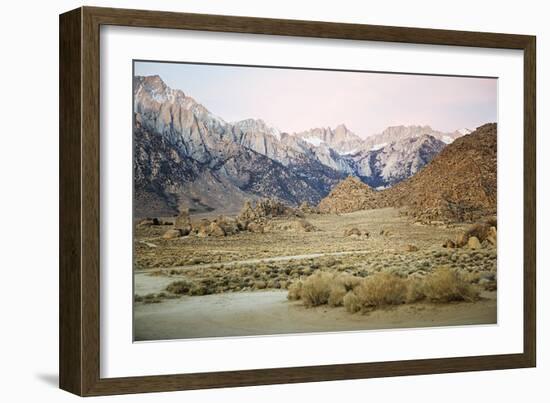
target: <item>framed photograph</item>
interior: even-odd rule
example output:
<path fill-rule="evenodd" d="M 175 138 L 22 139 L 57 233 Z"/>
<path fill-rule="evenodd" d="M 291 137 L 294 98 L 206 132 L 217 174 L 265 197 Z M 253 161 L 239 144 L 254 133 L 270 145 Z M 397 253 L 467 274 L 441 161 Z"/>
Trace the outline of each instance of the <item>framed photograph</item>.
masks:
<path fill-rule="evenodd" d="M 535 258 L 536 238 L 535 81 L 535 36 L 83 7 L 60 15 L 60 387 L 83 396 L 532 367 L 536 364 Z"/>

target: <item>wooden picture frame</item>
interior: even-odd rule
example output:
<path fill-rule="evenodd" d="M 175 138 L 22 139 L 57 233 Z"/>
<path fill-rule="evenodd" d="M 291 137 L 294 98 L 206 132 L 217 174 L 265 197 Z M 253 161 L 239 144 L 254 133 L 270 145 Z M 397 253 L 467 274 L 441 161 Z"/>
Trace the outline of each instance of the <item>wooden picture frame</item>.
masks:
<path fill-rule="evenodd" d="M 536 42 L 534 36 L 319 22 L 103 8 L 82 7 L 60 15 L 60 304 L 60 388 L 78 395 L 85 396 L 289 383 L 487 370 L 533 367 L 536 363 L 536 272 L 536 117 Z M 524 264 L 524 301 L 523 354 L 512 354 L 300 367 L 116 378 L 100 378 L 100 283 L 99 272 L 100 224 L 99 119 L 100 29 L 104 25 L 177 29 L 342 39 L 524 50 L 524 56 Z"/>

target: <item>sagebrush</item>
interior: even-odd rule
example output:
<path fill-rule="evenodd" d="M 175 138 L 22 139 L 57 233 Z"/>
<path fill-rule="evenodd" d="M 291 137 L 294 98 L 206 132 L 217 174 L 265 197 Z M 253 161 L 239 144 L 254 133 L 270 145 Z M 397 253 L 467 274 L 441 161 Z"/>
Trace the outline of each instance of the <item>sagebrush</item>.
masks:
<path fill-rule="evenodd" d="M 401 277 L 393 273 L 381 272 L 363 278 L 345 273 L 341 273 L 329 271 L 319 271 L 310 276 L 296 281 L 289 286 L 288 299 L 293 300 L 300 300 L 308 307 L 327 305 L 334 307 L 343 306 L 349 312 L 366 311 L 380 307 L 425 301 L 436 303 L 456 301 L 465 301 L 470 302 L 479 298 L 479 292 L 477 288 L 455 271 L 446 267 L 441 267 L 423 278 L 417 277 Z"/>

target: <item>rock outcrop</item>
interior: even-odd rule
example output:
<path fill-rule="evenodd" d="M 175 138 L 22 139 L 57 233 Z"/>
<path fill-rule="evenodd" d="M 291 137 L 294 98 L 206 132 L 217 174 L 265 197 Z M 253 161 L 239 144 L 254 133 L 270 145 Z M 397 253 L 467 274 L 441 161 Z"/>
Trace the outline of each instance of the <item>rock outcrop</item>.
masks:
<path fill-rule="evenodd" d="M 236 219 L 240 226 L 246 229 L 249 223 L 254 222 L 264 222 L 269 219 L 277 217 L 303 217 L 303 213 L 298 209 L 293 208 L 280 201 L 272 199 L 260 199 L 253 205 L 251 201 L 247 200 Z"/>
<path fill-rule="evenodd" d="M 298 210 L 303 213 L 306 214 L 318 214 L 319 212 L 318 208 L 315 206 L 310 205 L 308 202 L 304 202 L 299 206 Z"/>
<path fill-rule="evenodd" d="M 371 188 L 356 177 L 348 177 L 331 190 L 328 196 L 319 203 L 318 208 L 321 213 L 348 213 L 360 210 L 379 208 L 379 198 L 376 191 Z"/>
<path fill-rule="evenodd" d="M 423 169 L 417 174 L 410 178 L 383 192 L 384 202 L 397 207 L 406 206 L 410 215 L 417 220 L 430 222 L 434 220 L 455 221 L 474 221 L 486 216 L 496 214 L 497 190 L 497 126 L 494 122 L 480 127 L 472 133 L 459 138 L 447 147 Z"/>
<path fill-rule="evenodd" d="M 271 220 L 266 223 L 263 227 L 266 232 L 278 231 L 295 232 L 311 232 L 319 230 L 314 226 L 307 220 L 298 218 L 299 219 L 287 220 Z"/>
<path fill-rule="evenodd" d="M 443 245 L 443 247 L 450 248 L 457 248 L 466 247 L 470 249 L 478 249 L 482 247 L 496 247 L 497 243 L 497 231 L 496 227 L 492 225 L 494 223 L 490 221 L 489 222 L 475 223 L 466 230 L 457 235 L 455 240 L 447 240 Z"/>
<path fill-rule="evenodd" d="M 182 234 L 180 230 L 176 229 L 169 229 L 163 234 L 162 238 L 168 240 L 178 238 L 182 236 Z"/>
<path fill-rule="evenodd" d="M 176 218 L 174 224 L 174 228 L 180 231 L 182 234 L 184 236 L 188 235 L 191 231 L 192 230 L 192 226 L 191 221 L 189 215 L 189 210 L 187 209 L 182 209 L 182 210 Z"/>

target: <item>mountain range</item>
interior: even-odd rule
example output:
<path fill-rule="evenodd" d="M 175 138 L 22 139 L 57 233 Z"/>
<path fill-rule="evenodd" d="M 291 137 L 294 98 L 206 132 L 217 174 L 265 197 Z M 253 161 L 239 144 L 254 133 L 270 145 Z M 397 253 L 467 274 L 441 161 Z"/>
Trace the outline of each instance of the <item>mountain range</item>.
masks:
<path fill-rule="evenodd" d="M 236 122 L 226 122 L 180 90 L 170 88 L 159 76 L 135 76 L 133 84 L 134 98 L 134 214 L 139 217 L 176 214 L 182 207 L 196 213 L 216 210 L 219 214 L 238 211 L 246 199 L 270 197 L 295 205 L 305 202 L 316 204 L 322 199 L 340 182 L 349 176 L 355 176 L 370 187 L 380 189 L 391 187 L 416 174 L 456 139 L 471 132 L 465 129 L 447 133 L 434 130 L 428 126 L 392 126 L 378 134 L 365 138 L 358 136 L 342 124 L 334 128 L 314 128 L 303 132 L 291 133 L 282 132 L 259 119 L 248 119 Z"/>
<path fill-rule="evenodd" d="M 449 145 L 418 173 L 388 189 L 381 191 L 376 191 L 355 177 L 349 177 L 337 185 L 319 204 L 319 211 L 327 213 L 347 213 L 359 210 L 388 207 L 404 208 L 405 212 L 417 221 L 427 222 L 440 221 L 473 221 L 482 217 L 496 214 L 497 196 L 497 126 L 494 122 L 479 127 L 473 132 L 457 139 Z"/>

